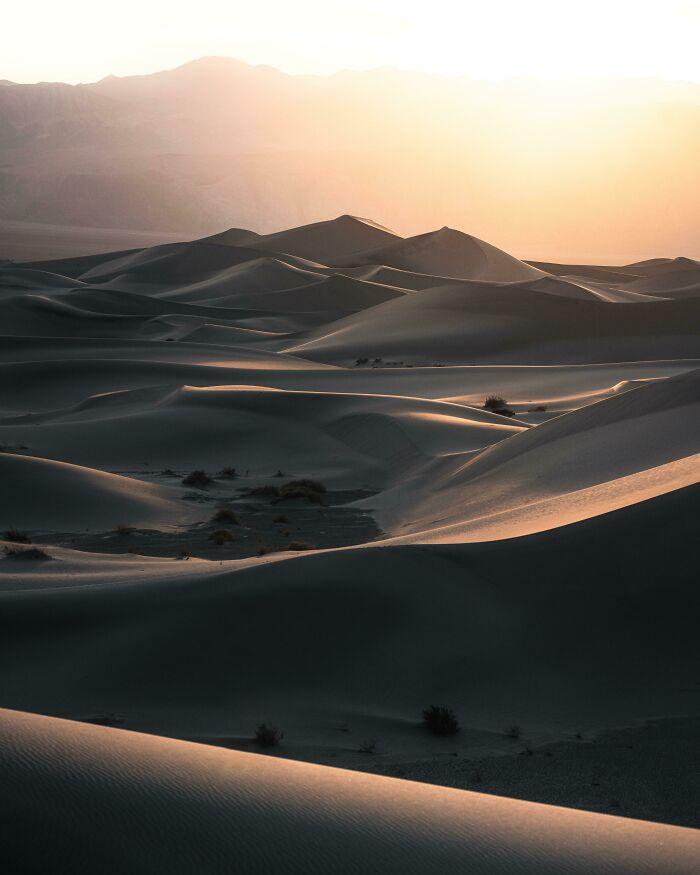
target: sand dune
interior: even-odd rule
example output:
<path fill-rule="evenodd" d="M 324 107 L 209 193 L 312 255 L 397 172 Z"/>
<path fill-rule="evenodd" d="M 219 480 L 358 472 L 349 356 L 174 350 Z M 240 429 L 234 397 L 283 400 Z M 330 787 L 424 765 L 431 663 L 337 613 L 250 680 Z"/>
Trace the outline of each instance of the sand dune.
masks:
<path fill-rule="evenodd" d="M 473 280 L 484 280 L 492 282 L 516 282 L 544 276 L 542 272 L 477 238 L 449 228 L 444 227 L 437 231 L 390 243 L 381 247 L 347 256 L 343 263 L 350 265 L 371 264 L 384 265 L 402 270 Z"/>
<path fill-rule="evenodd" d="M 678 875 L 692 872 L 699 842 L 694 831 L 442 789 L 240 753 L 232 753 L 100 727 L 92 727 L 3 710 L 1 752 L 6 763 L 2 794 L 5 859 L 24 869 L 36 870 L 62 862 L 65 867 L 99 868 L 102 872 L 149 872 L 155 864 L 172 872 L 300 872 L 422 872 L 428 869 L 464 869 L 485 875 L 511 869 L 526 873 L 599 873 Z M 52 799 L 50 844 L 30 840 L 37 822 L 45 823 L 47 799 Z M 27 792 L 28 785 L 42 792 Z"/>
<path fill-rule="evenodd" d="M 372 221 L 345 216 L 267 236 L 235 228 L 203 240 L 0 268 L 0 536 L 21 528 L 33 544 L 0 544 L 0 706 L 28 713 L 1 712 L 3 863 L 22 852 L 24 868 L 203 871 L 406 871 L 679 873 L 693 870 L 696 833 L 629 819 L 635 816 L 696 825 L 693 775 L 659 766 L 641 728 L 653 719 L 661 736 L 670 717 L 689 731 L 697 712 L 697 574 L 692 556 L 700 485 L 700 301 L 696 261 L 660 258 L 619 267 L 524 262 L 466 233 L 446 229 L 405 239 Z M 484 759 L 510 764 L 509 794 L 629 816 L 609 817 L 343 771 L 377 771 L 494 792 L 481 776 Z M 462 727 L 457 735 L 434 736 L 421 723 L 422 710 L 432 703 L 453 707 Z M 263 720 L 285 730 L 278 757 L 255 757 L 254 729 Z M 184 486 L 183 475 L 198 468 L 215 477 L 210 484 Z M 625 746 L 602 739 L 612 729 L 631 734 Z M 84 725 L 84 721 L 117 723 L 130 732 Z M 307 485 L 289 496 L 282 485 L 301 478 Z M 533 763 L 542 783 L 528 797 Z M 588 766 L 571 767 L 585 745 Z M 14 549 L 45 552 L 22 560 Z"/>
<path fill-rule="evenodd" d="M 189 521 L 197 517 L 187 505 L 179 502 L 179 491 L 144 483 L 138 480 L 51 460 L 0 452 L 0 475 L 3 485 L 2 525 L 9 529 L 13 526 L 38 530 L 95 529 L 104 531 L 126 521 L 131 525 L 146 526 L 157 526 Z"/>

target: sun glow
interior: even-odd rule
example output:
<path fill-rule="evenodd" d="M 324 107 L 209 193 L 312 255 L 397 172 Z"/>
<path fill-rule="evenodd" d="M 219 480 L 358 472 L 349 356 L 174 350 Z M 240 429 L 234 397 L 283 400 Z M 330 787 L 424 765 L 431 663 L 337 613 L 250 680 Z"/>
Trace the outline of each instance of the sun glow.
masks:
<path fill-rule="evenodd" d="M 700 27 L 699 0 L 589 0 L 585 3 L 556 0 L 492 0 L 488 3 L 435 0 L 428 5 L 415 0 L 299 0 L 295 3 L 273 0 L 245 7 L 220 0 L 200 0 L 195 9 L 161 0 L 123 0 L 118 7 L 78 0 L 57 4 L 43 0 L 37 4 L 18 5 L 4 14 L 3 67 L 0 76 L 18 81 L 54 80 L 91 81 L 110 73 L 122 75 L 171 67 L 203 55 L 229 55 L 251 63 L 266 63 L 292 73 L 331 73 L 338 70 L 393 66 L 436 73 L 494 79 L 515 76 L 551 77 L 596 76 L 651 77 L 700 81 L 700 53 L 696 52 Z M 39 13 L 42 28 L 35 27 Z"/>

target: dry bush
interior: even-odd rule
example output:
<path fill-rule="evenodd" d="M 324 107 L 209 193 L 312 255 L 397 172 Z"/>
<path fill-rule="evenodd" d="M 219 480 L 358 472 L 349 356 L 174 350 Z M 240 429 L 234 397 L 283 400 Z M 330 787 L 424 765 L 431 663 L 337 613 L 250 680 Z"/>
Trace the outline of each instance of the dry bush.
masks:
<path fill-rule="evenodd" d="M 255 733 L 255 740 L 259 746 L 267 748 L 277 746 L 284 737 L 284 733 L 272 724 L 262 723 L 257 726 Z"/>
<path fill-rule="evenodd" d="M 235 467 L 230 466 L 226 466 L 220 470 L 218 476 L 222 479 L 237 479 L 238 475 Z"/>
<path fill-rule="evenodd" d="M 314 549 L 313 545 L 305 542 L 297 541 L 291 541 L 286 545 L 285 550 L 290 551 L 305 551 Z"/>
<path fill-rule="evenodd" d="M 50 560 L 52 557 L 44 551 L 38 548 L 25 548 L 4 546 L 4 554 L 7 559 L 35 560 L 39 559 Z"/>
<path fill-rule="evenodd" d="M 5 540 L 15 543 L 27 544 L 32 542 L 29 536 L 26 532 L 20 531 L 13 527 L 12 528 L 4 532 L 4 540 Z"/>
<path fill-rule="evenodd" d="M 203 489 L 210 485 L 213 482 L 212 479 L 205 471 L 197 469 L 191 472 L 183 478 L 182 483 L 187 486 Z"/>
<path fill-rule="evenodd" d="M 459 722 L 453 710 L 445 706 L 439 706 L 433 705 L 423 711 L 423 722 L 426 728 L 430 730 L 434 735 L 445 736 L 456 734 L 459 730 Z"/>
<path fill-rule="evenodd" d="M 211 518 L 211 522 L 223 522 L 236 525 L 240 525 L 240 519 L 237 513 L 233 508 L 226 506 L 220 506 L 215 512 Z"/>

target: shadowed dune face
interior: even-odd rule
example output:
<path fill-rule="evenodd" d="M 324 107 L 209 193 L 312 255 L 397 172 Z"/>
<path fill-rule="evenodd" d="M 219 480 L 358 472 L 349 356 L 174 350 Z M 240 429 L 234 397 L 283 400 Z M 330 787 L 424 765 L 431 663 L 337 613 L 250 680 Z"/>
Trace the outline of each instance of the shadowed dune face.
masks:
<path fill-rule="evenodd" d="M 434 868 L 463 869 L 486 875 L 503 872 L 505 867 L 525 873 L 588 873 L 592 864 L 598 873 L 624 874 L 689 875 L 699 847 L 694 831 L 484 796 L 240 753 L 217 751 L 196 745 L 3 711 L 1 752 L 6 761 L 2 795 L 5 857 L 32 869 L 55 864 L 57 859 L 71 866 L 99 867 L 102 872 L 145 872 L 153 862 L 171 872 L 220 872 L 232 869 L 253 873 L 314 871 L 357 872 L 378 868 L 387 873 L 419 872 Z M 54 819 L 44 827 L 50 846 L 28 840 L 27 824 L 43 810 L 37 793 L 26 792 L 30 785 L 56 802 Z M 78 844 L 68 839 L 77 827 L 86 839 Z"/>
<path fill-rule="evenodd" d="M 410 764 L 431 779 L 482 791 L 479 762 L 486 756 L 544 763 L 546 744 L 591 744 L 598 732 L 667 717 L 687 721 L 697 714 L 697 576 L 689 545 L 696 543 L 700 455 L 700 302 L 693 259 L 660 259 L 614 268 L 525 262 L 468 234 L 447 229 L 407 239 L 369 220 L 345 217 L 263 236 L 237 227 L 203 240 L 0 267 L 0 707 L 51 715 L 52 719 L 2 712 L 0 754 L 8 762 L 0 802 L 12 854 L 38 822 L 54 854 L 69 865 L 148 871 L 155 856 L 173 871 L 310 871 L 403 871 L 690 873 L 695 834 L 665 827 L 323 769 L 312 762 L 399 774 Z M 694 825 L 689 776 L 678 782 L 666 807 L 661 792 L 614 776 L 651 756 L 643 746 L 613 764 L 594 749 L 595 774 L 568 774 L 565 762 L 552 764 L 546 799 L 578 806 L 577 780 L 601 790 L 596 810 Z M 434 737 L 420 722 L 431 703 L 454 709 L 462 729 L 454 736 Z M 284 732 L 276 753 L 305 763 L 253 756 L 255 728 L 264 722 Z M 63 722 L 55 718 L 114 723 L 161 738 Z M 45 865 L 39 845 L 25 866 Z"/>

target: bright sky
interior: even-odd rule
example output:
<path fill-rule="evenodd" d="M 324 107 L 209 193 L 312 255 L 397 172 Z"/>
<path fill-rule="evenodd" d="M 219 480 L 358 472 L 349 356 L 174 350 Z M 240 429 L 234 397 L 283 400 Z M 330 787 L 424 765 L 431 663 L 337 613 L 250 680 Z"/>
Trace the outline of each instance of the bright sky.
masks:
<path fill-rule="evenodd" d="M 106 3 L 93 0 L 40 0 L 9 5 L 3 11 L 0 77 L 18 81 L 94 81 L 110 73 L 124 75 L 166 69 L 206 55 L 227 55 L 251 63 L 266 63 L 291 73 L 329 73 L 343 68 L 364 69 L 383 65 L 496 80 L 512 76 L 653 76 L 700 81 L 700 0 L 435 0 L 238 0 L 198 0 L 186 3 L 169 0 L 122 0 Z"/>

